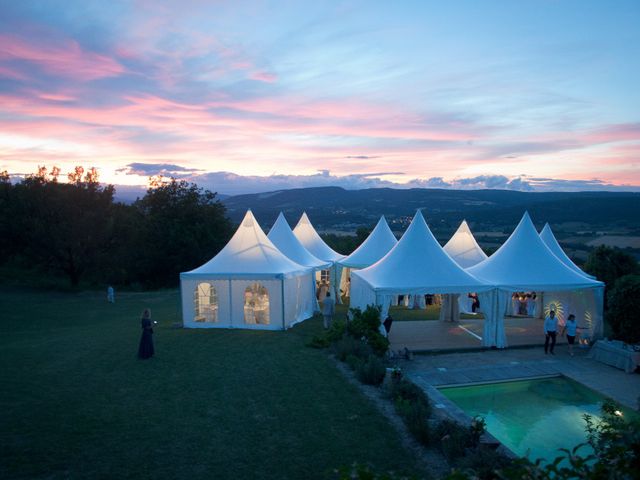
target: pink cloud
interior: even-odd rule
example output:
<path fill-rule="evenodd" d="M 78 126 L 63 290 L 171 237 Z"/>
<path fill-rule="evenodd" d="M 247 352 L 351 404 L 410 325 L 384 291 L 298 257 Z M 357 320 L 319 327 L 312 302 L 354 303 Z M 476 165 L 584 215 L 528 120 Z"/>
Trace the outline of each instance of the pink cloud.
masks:
<path fill-rule="evenodd" d="M 268 83 L 275 83 L 278 79 L 277 75 L 264 71 L 258 71 L 251 73 L 249 77 L 254 80 L 263 82 Z"/>
<path fill-rule="evenodd" d="M 50 43 L 32 43 L 13 35 L 5 34 L 0 34 L 0 61 L 13 61 L 18 60 L 32 63 L 48 73 L 54 75 L 81 81 L 88 81 L 108 77 L 118 76 L 125 71 L 124 67 L 115 60 L 106 56 L 83 50 L 75 40 L 67 40 Z"/>
<path fill-rule="evenodd" d="M 625 124 L 617 124 L 594 130 L 584 135 L 583 139 L 588 142 L 593 143 L 605 143 L 627 141 L 640 141 L 640 123 L 627 123 Z"/>

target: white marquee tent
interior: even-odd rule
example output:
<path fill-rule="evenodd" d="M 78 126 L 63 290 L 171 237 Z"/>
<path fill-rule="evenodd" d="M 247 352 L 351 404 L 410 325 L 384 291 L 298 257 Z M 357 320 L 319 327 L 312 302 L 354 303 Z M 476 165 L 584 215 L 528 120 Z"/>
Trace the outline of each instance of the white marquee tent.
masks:
<path fill-rule="evenodd" d="M 476 241 L 465 219 L 463 220 L 458 229 L 443 248 L 461 267 L 466 269 L 479 263 L 488 258 Z"/>
<path fill-rule="evenodd" d="M 280 213 L 276 221 L 269 232 L 268 237 L 278 249 L 293 261 L 301 265 L 312 268 L 314 271 L 331 268 L 332 263 L 318 259 L 306 249 L 294 234 L 282 213 Z M 311 280 L 315 296 L 316 283 L 314 274 Z M 315 309 L 318 310 L 317 302 L 314 301 Z"/>
<path fill-rule="evenodd" d="M 460 267 L 442 248 L 435 238 L 427 225 L 421 212 L 418 211 L 403 236 L 394 248 L 378 262 L 369 267 L 352 273 L 351 290 L 351 306 L 363 309 L 368 305 L 379 305 L 381 309 L 381 317 L 385 318 L 394 296 L 401 294 L 423 295 L 428 293 L 455 294 L 471 292 L 482 292 L 491 289 Z"/>
<path fill-rule="evenodd" d="M 476 241 L 466 221 L 467 220 L 463 220 L 458 229 L 443 248 L 462 268 L 468 268 L 485 260 L 487 256 Z M 468 313 L 473 313 L 472 302 L 474 301 L 467 295 L 461 295 L 459 299 L 459 307 L 461 312 Z"/>
<path fill-rule="evenodd" d="M 338 262 L 341 266 L 353 269 L 361 269 L 370 266 L 378 261 L 383 257 L 397 244 L 397 240 L 388 225 L 384 216 L 381 217 L 376 226 L 362 244 L 349 255 Z"/>
<path fill-rule="evenodd" d="M 280 252 L 262 230 L 252 213 L 248 211 L 238 229 L 228 243 L 214 258 L 194 270 L 180 274 L 183 317 L 183 326 L 193 328 L 241 328 L 274 330 L 287 328 L 312 316 L 315 303 L 311 268 L 297 264 Z"/>
<path fill-rule="evenodd" d="M 388 225 L 384 216 L 382 216 L 375 227 L 361 245 L 357 248 L 348 256 L 337 263 L 347 270 L 345 277 L 350 278 L 350 271 L 354 269 L 361 269 L 370 266 L 378 261 L 383 257 L 397 244 L 397 240 Z M 345 296 L 350 296 L 350 287 L 347 287 L 348 294 Z"/>
<path fill-rule="evenodd" d="M 591 279 L 595 279 L 595 277 L 586 273 L 575 264 L 564 251 L 557 240 L 548 223 L 546 223 L 543 229 L 540 233 L 540 237 L 547 246 L 554 254 L 559 259 L 569 268 Z"/>
<path fill-rule="evenodd" d="M 339 294 L 339 283 L 341 278 L 342 268 L 336 263 L 343 259 L 345 255 L 342 255 L 330 248 L 321 238 L 311 223 L 306 213 L 304 211 L 294 230 L 294 234 L 307 250 L 316 257 L 324 261 L 331 263 L 330 272 L 330 285 L 337 303 L 341 303 L 341 298 Z"/>
<path fill-rule="evenodd" d="M 486 346 L 507 347 L 504 329 L 504 317 L 511 292 L 534 291 L 544 295 L 544 309 L 555 308 L 562 323 L 562 312 L 576 314 L 578 325 L 588 327 L 592 338 L 601 335 L 603 304 L 603 283 L 586 277 L 569 268 L 556 257 L 539 236 L 527 212 L 526 213 L 510 237 L 490 258 L 466 270 L 487 284 L 498 288 L 491 293 L 491 298 L 486 298 L 486 294 L 480 294 L 481 311 L 498 321 L 485 323 L 483 343 Z M 549 293 L 564 292 L 565 304 L 550 304 Z M 580 322 L 580 312 L 584 321 Z"/>

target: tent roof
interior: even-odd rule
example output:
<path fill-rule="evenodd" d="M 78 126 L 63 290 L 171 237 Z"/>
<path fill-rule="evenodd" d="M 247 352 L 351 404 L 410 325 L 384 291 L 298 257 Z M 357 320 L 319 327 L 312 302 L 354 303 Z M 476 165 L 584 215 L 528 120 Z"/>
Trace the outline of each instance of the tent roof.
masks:
<path fill-rule="evenodd" d="M 316 257 L 322 260 L 335 263 L 337 261 L 345 257 L 344 256 L 330 248 L 321 238 L 314 228 L 306 214 L 307 213 L 303 213 L 298 223 L 293 231 L 295 235 L 305 248 Z"/>
<path fill-rule="evenodd" d="M 528 213 L 525 212 L 520 222 L 514 231 L 504 244 L 490 257 L 484 261 L 468 269 L 470 273 L 490 284 L 516 291 L 523 290 L 554 291 L 596 287 L 602 286 L 601 282 L 592 280 L 574 271 L 562 263 L 543 242 L 536 230 Z"/>
<path fill-rule="evenodd" d="M 458 229 L 443 248 L 462 268 L 467 268 L 477 264 L 487 258 L 487 256 L 477 243 L 466 221 L 467 220 L 463 220 Z"/>
<path fill-rule="evenodd" d="M 182 273 L 180 277 L 235 278 L 280 278 L 310 271 L 309 268 L 295 263 L 278 250 L 265 234 L 249 209 L 234 235 L 224 248 L 213 258 L 201 266 L 191 271 Z"/>
<path fill-rule="evenodd" d="M 595 279 L 595 277 L 586 273 L 577 266 L 568 256 L 561 247 L 553 233 L 548 223 L 546 223 L 543 229 L 540 233 L 540 237 L 546 245 L 554 254 L 557 258 L 563 262 L 566 266 L 580 274 L 585 276 L 591 279 Z"/>
<path fill-rule="evenodd" d="M 464 270 L 444 251 L 433 235 L 419 210 L 403 236 L 393 249 L 384 257 L 372 266 L 352 273 L 368 283 L 376 292 L 390 294 L 415 292 L 420 291 L 426 293 L 460 293 L 485 290 L 489 288 Z"/>
<path fill-rule="evenodd" d="M 339 261 L 341 265 L 352 268 L 365 268 L 375 263 L 383 257 L 397 244 L 397 240 L 391 231 L 384 216 L 381 217 L 376 226 L 362 244 L 347 257 Z"/>
<path fill-rule="evenodd" d="M 308 267 L 316 269 L 329 268 L 331 263 L 319 259 L 310 253 L 302 244 L 294 234 L 281 211 L 276 221 L 269 232 L 268 237 L 276 247 L 290 259 L 299 264 Z"/>

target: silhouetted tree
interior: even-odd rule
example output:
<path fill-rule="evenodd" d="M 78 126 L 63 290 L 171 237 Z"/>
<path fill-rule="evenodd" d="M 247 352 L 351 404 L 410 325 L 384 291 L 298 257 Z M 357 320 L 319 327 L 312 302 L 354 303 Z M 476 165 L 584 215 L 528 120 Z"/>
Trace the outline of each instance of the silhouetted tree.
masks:
<path fill-rule="evenodd" d="M 225 215 L 226 209 L 216 198 L 216 193 L 201 189 L 197 185 L 173 179 L 169 181 L 161 181 L 149 188 L 145 196 L 134 204 L 142 223 L 139 227 L 140 235 L 138 239 L 136 268 L 143 283 L 151 287 L 170 286 L 178 283 L 180 272 L 193 269 L 214 256 L 229 240 L 231 233 L 231 224 Z"/>
<path fill-rule="evenodd" d="M 640 343 L 640 322 L 638 322 L 637 313 L 640 309 L 640 275 L 625 275 L 617 280 L 608 295 L 608 306 L 607 319 L 611 327 L 616 338 L 620 339 L 628 343 Z"/>
<path fill-rule="evenodd" d="M 618 278 L 630 274 L 639 273 L 638 263 L 634 256 L 628 254 L 617 248 L 613 248 L 602 245 L 597 247 L 591 251 L 584 266 L 586 272 L 597 277 L 597 278 L 605 283 L 607 288 L 612 288 Z"/>
<path fill-rule="evenodd" d="M 77 286 L 83 274 L 97 266 L 107 244 L 110 210 L 113 204 L 114 186 L 103 187 L 98 183 L 97 172 L 93 177 L 81 178 L 73 183 L 60 184 L 56 180 L 61 171 L 55 166 L 49 175 L 46 167 L 41 166 L 37 172 L 11 187 L 5 213 L 9 219 L 8 225 L 4 222 L 14 248 L 10 253 L 21 257 L 24 265 L 37 266 L 52 272 L 61 272 L 68 276 L 71 285 Z M 76 172 L 83 167 L 76 167 Z"/>

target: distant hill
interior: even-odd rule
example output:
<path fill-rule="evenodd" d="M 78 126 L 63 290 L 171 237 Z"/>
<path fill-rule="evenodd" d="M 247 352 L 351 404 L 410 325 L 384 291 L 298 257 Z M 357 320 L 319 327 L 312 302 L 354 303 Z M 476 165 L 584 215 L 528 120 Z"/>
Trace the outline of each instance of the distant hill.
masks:
<path fill-rule="evenodd" d="M 447 234 L 456 229 L 462 219 L 467 219 L 475 231 L 512 231 L 526 209 L 540 229 L 547 221 L 553 226 L 564 224 L 567 230 L 619 230 L 625 234 L 640 233 L 640 192 L 560 192 L 538 193 L 501 190 L 390 189 L 384 188 L 357 190 L 348 190 L 338 187 L 318 187 L 275 191 L 267 193 L 238 195 L 223 199 L 232 220 L 239 222 L 247 209 L 251 209 L 261 224 L 267 229 L 274 222 L 279 212 L 283 212 L 293 228 L 303 211 L 307 213 L 316 228 L 324 230 L 341 230 L 353 232 L 359 226 L 372 226 L 384 213 L 393 230 L 402 231 L 418 208 L 422 208 L 426 218 L 434 233 Z"/>

